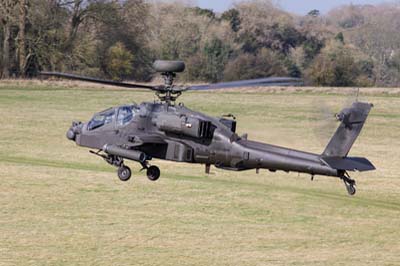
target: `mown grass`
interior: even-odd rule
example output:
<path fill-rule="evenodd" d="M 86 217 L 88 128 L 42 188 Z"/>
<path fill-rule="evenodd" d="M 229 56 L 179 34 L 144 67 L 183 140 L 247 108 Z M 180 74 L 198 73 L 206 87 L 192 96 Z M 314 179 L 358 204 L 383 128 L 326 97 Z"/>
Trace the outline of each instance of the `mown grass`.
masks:
<path fill-rule="evenodd" d="M 148 182 L 136 163 L 129 163 L 136 173 L 132 181 L 125 183 L 118 182 L 114 168 L 65 139 L 65 132 L 72 120 L 88 120 L 93 113 L 114 105 L 154 99 L 152 93 L 99 87 L 77 87 L 46 84 L 16 85 L 8 83 L 0 87 L 0 265 L 400 265 L 400 197 L 399 154 L 400 98 L 396 96 L 362 95 L 361 99 L 373 102 L 375 107 L 363 132 L 352 151 L 352 155 L 367 156 L 379 169 L 370 173 L 354 174 L 358 181 L 358 193 L 356 197 L 348 197 L 340 180 L 318 176 L 313 183 L 307 175 L 262 172 L 259 176 L 254 172 L 235 173 L 213 169 L 210 176 L 205 176 L 203 166 L 158 162 L 163 175 L 159 183 Z M 200 92 L 186 93 L 181 99 L 188 107 L 214 115 L 233 113 L 238 117 L 239 133 L 249 133 L 249 138 L 313 152 L 321 152 L 326 144 L 315 133 L 316 129 L 324 125 L 318 118 L 316 104 L 328 103 L 338 111 L 347 100 L 347 95 L 318 93 L 243 92 Z"/>

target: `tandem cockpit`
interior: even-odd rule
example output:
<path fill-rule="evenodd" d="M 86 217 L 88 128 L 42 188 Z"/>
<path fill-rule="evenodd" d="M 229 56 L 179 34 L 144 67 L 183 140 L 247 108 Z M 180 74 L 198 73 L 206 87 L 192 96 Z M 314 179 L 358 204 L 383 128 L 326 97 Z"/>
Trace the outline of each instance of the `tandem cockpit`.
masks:
<path fill-rule="evenodd" d="M 89 131 L 91 131 L 108 126 L 115 127 L 113 126 L 122 127 L 130 123 L 139 112 L 139 107 L 136 105 L 131 105 L 127 106 L 123 106 L 115 108 L 110 108 L 94 115 L 94 117 L 88 122 L 87 129 Z"/>
<path fill-rule="evenodd" d="M 73 122 L 71 127 L 67 132 L 67 138 L 70 140 L 75 141 L 78 145 L 96 149 L 101 149 L 106 144 L 115 140 L 115 137 L 118 131 L 131 124 L 139 113 L 140 108 L 135 104 L 131 105 L 126 105 L 107 109 L 94 115 L 92 119 L 87 123 L 77 122 Z"/>

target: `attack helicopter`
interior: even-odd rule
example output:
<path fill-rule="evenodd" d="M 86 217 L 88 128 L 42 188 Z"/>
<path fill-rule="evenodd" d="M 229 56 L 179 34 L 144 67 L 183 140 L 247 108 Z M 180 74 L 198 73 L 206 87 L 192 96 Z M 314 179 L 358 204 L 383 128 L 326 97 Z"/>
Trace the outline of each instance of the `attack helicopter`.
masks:
<path fill-rule="evenodd" d="M 240 137 L 236 132 L 237 121 L 234 116 L 213 117 L 189 109 L 182 103 L 176 104 L 178 97 L 184 92 L 194 90 L 211 90 L 240 87 L 302 85 L 302 80 L 295 78 L 277 77 L 202 85 L 188 86 L 178 86 L 174 84 L 176 74 L 185 71 L 185 64 L 181 61 L 166 61 L 158 60 L 153 65 L 155 71 L 160 73 L 164 80 L 164 85 L 154 86 L 126 83 L 55 72 L 41 72 L 41 76 L 46 76 L 78 80 L 134 89 L 146 89 L 154 91 L 158 98 L 158 101 L 124 105 L 110 108 L 95 114 L 88 122 L 73 122 L 71 127 L 67 130 L 67 138 L 80 146 L 92 149 L 91 153 L 102 158 L 109 164 L 116 167 L 118 176 L 121 181 L 128 181 L 132 174 L 131 170 L 125 163 L 125 159 L 139 163 L 146 172 L 148 179 L 152 181 L 158 180 L 161 173 L 159 167 L 149 164 L 153 158 L 164 160 L 205 165 L 205 172 L 209 175 L 211 165 L 223 170 L 240 171 L 267 169 L 271 172 L 279 171 L 305 173 L 310 174 L 313 180 L 315 175 L 329 176 L 341 179 L 344 183 L 348 193 L 353 196 L 356 192 L 356 181 L 350 177 L 349 172 L 361 172 L 375 170 L 374 165 L 366 158 L 348 156 L 350 150 L 363 127 L 373 105 L 369 103 L 356 101 L 349 108 L 345 108 L 335 115 L 340 124 L 324 151 L 320 154 L 316 154 L 249 140 L 246 135 Z"/>

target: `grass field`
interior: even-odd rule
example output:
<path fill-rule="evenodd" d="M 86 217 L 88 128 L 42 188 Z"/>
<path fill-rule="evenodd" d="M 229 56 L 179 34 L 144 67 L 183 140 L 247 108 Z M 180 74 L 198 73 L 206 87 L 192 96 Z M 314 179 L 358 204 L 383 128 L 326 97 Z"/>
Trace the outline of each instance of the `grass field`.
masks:
<path fill-rule="evenodd" d="M 26 83 L 14 84 L 9 82 L 0 86 L 0 265 L 257 265 L 400 265 L 400 133 L 400 97 L 372 93 L 362 90 L 361 99 L 373 102 L 375 106 L 367 123 L 351 154 L 368 157 L 379 169 L 375 172 L 352 175 L 358 180 L 358 194 L 354 197 L 347 196 L 344 186 L 338 179 L 318 176 L 313 183 L 307 175 L 262 172 L 258 175 L 254 172 L 229 172 L 213 169 L 210 176 L 205 175 L 203 166 L 157 162 L 162 171 L 162 178 L 156 183 L 150 183 L 134 162 L 129 164 L 134 170 L 134 178 L 128 183 L 119 182 L 114 168 L 65 139 L 65 133 L 72 120 L 88 120 L 93 113 L 114 105 L 155 99 L 151 92 L 136 92 L 110 88 Z M 238 116 L 238 133 L 250 133 L 248 138 L 319 153 L 325 147 L 313 132 L 320 126 L 313 103 L 329 102 L 336 111 L 341 108 L 347 96 L 335 93 L 319 92 L 204 92 L 188 93 L 180 98 L 188 107 L 215 115 L 232 113 Z"/>

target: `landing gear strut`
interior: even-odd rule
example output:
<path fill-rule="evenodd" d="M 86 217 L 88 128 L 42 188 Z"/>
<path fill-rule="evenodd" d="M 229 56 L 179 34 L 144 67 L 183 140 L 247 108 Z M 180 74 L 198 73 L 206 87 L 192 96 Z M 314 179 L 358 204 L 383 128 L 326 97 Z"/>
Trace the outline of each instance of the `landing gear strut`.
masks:
<path fill-rule="evenodd" d="M 124 182 L 130 180 L 132 173 L 130 168 L 124 164 L 124 159 L 121 157 L 113 155 L 107 154 L 103 154 L 101 150 L 97 151 L 99 152 L 89 151 L 93 154 L 98 156 L 102 158 L 108 163 L 118 168 L 117 172 L 118 174 L 119 179 Z M 160 173 L 161 175 L 160 169 L 156 166 L 150 166 L 148 162 L 144 161 L 145 162 L 141 162 L 142 168 L 143 166 L 142 170 L 146 170 L 146 174 L 149 180 L 152 181 L 157 181 L 160 177 Z"/>
<path fill-rule="evenodd" d="M 356 190 L 355 186 L 356 184 L 355 180 L 351 179 L 348 173 L 346 172 L 344 172 L 341 177 L 346 187 L 348 194 L 352 196 L 356 194 Z"/>

